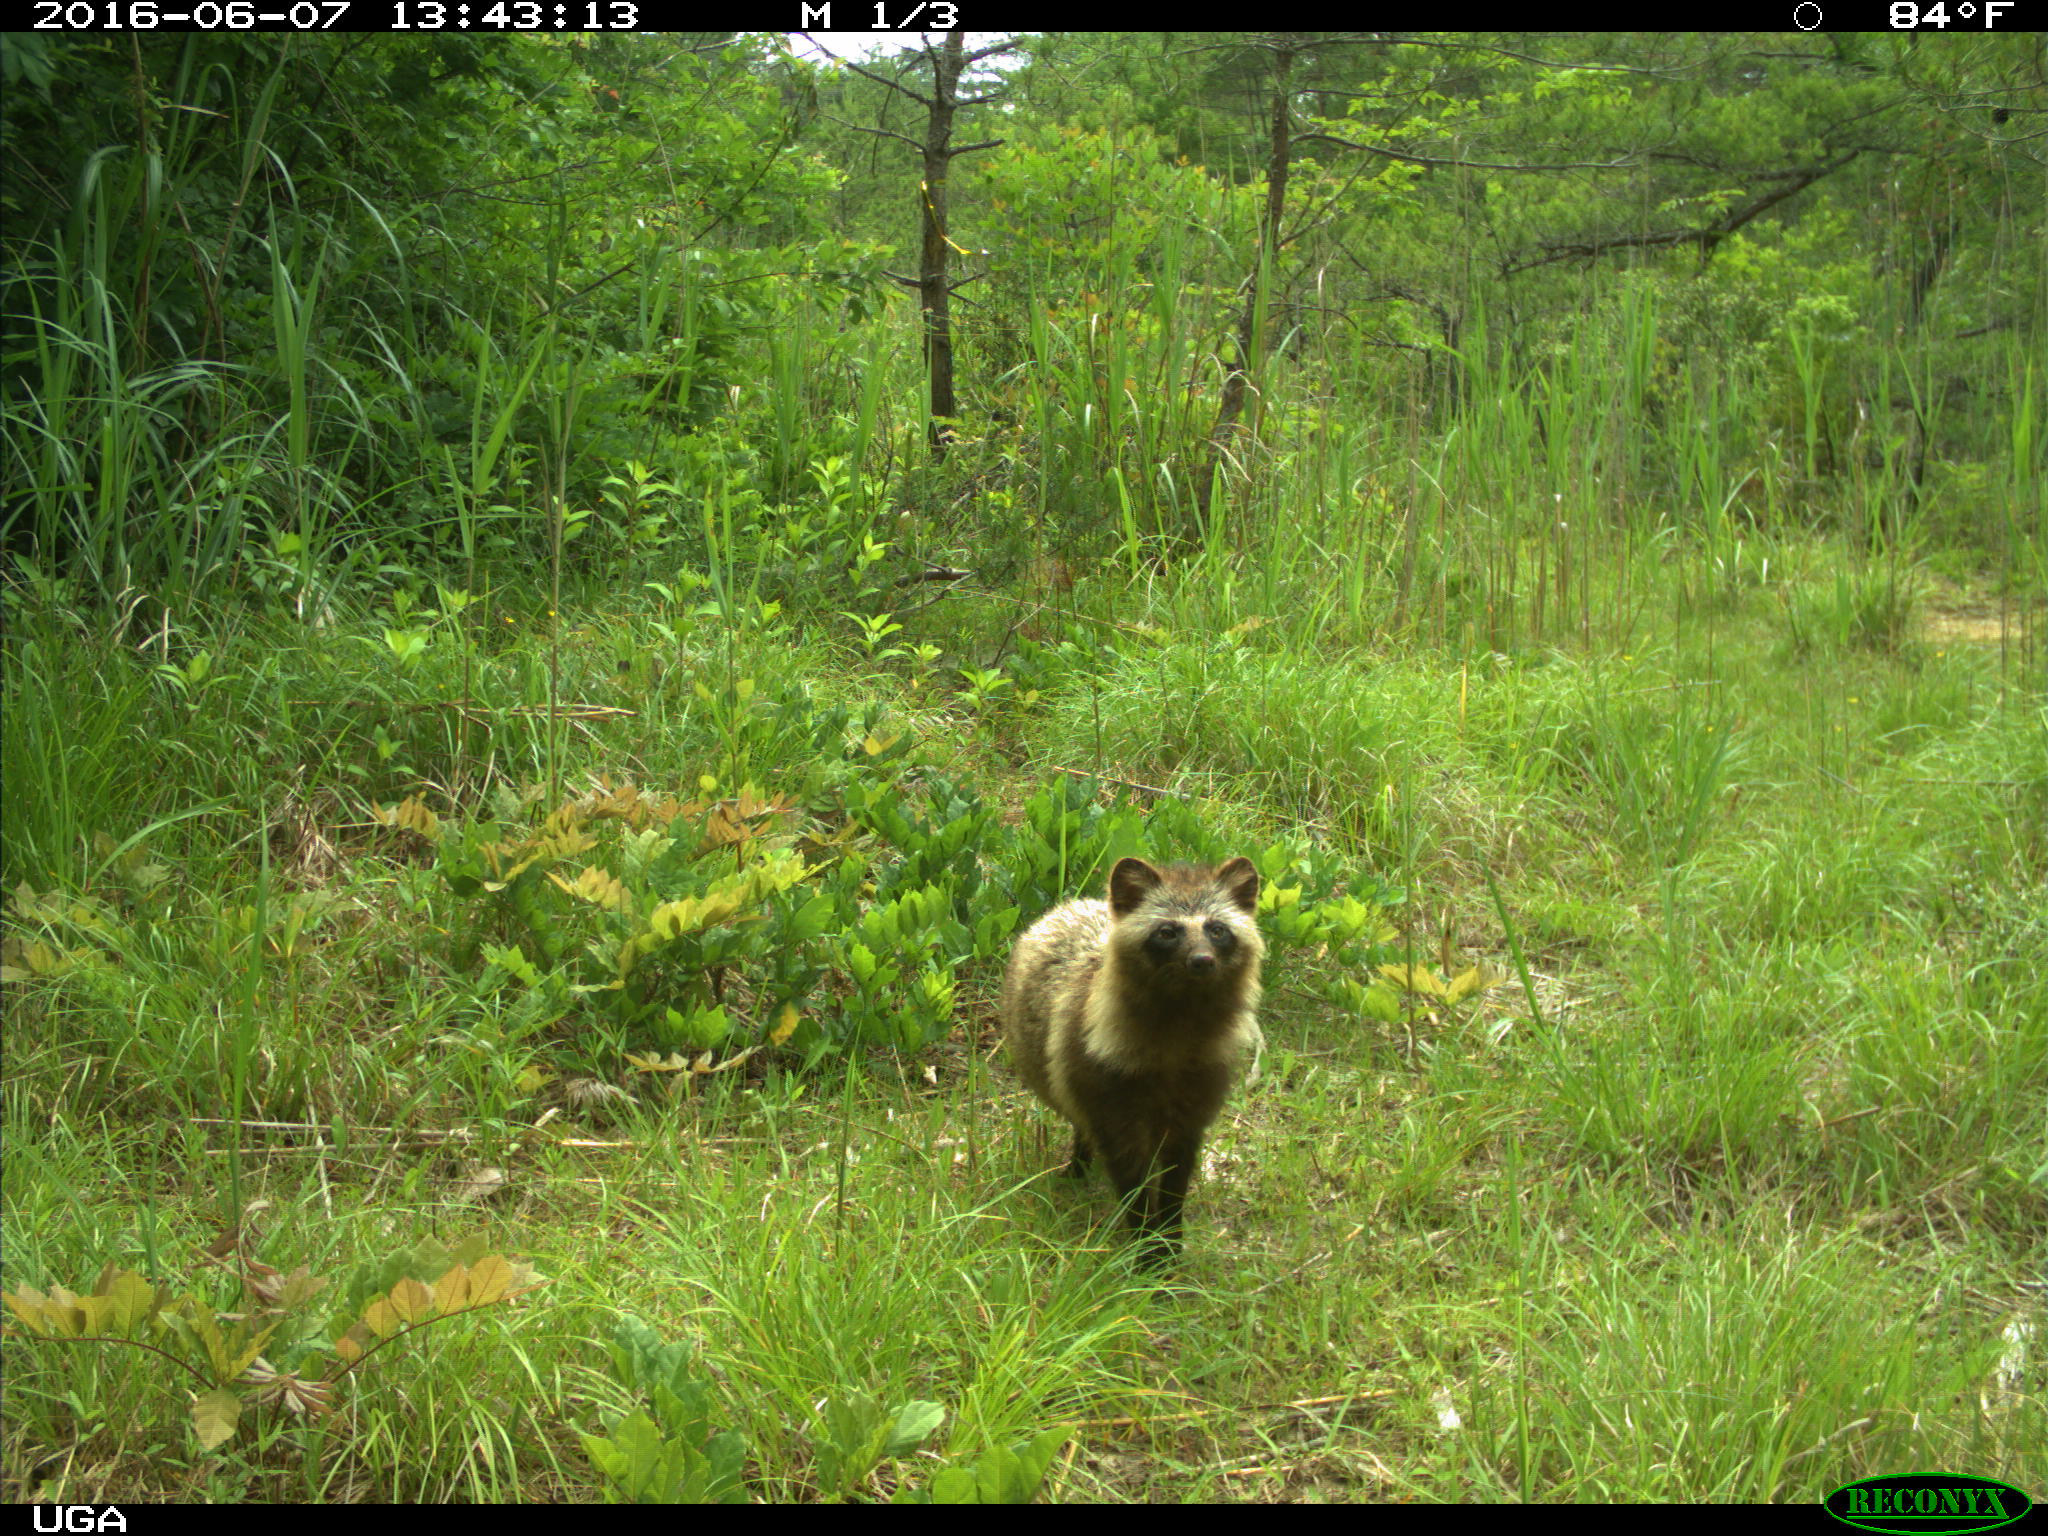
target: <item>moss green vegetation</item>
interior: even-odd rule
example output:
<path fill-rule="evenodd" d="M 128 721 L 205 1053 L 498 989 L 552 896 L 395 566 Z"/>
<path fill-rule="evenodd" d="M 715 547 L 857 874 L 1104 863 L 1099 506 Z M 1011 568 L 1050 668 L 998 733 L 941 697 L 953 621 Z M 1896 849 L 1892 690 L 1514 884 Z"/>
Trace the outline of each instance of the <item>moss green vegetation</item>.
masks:
<path fill-rule="evenodd" d="M 1453 170 L 1312 158 L 1366 125 L 1304 114 L 1291 194 L 1318 211 L 1258 262 L 1261 124 L 1229 117 L 1276 45 L 1044 40 L 1015 72 L 1014 139 L 952 192 L 998 245 L 987 312 L 962 325 L 963 419 L 935 454 L 922 414 L 918 317 L 879 287 L 873 158 L 828 124 L 879 100 L 764 43 L 156 40 L 127 52 L 9 36 L 7 123 L 67 218 L 6 225 L 4 784 L 0 1474 L 13 1497 L 66 1500 L 1813 1500 L 1859 1476 L 1941 1468 L 2048 1493 L 2048 663 L 2043 656 L 2044 186 L 1991 111 L 2042 111 L 2037 46 L 1944 38 L 1920 51 L 1853 40 L 1746 75 L 1738 44 L 1583 39 L 1579 72 L 1469 40 L 1391 58 L 1332 41 L 1297 93 L 1371 83 L 1373 131 Z M 1216 859 L 1256 860 L 1269 953 L 1262 1058 L 1213 1131 L 1177 1266 L 1139 1269 L 1103 1186 L 1057 1179 L 1065 1142 L 996 1052 L 994 999 L 1013 934 L 1126 855 Z M 1663 144 L 1627 184 L 1482 179 L 1509 156 L 1534 169 Z M 1678 244 L 1663 215 L 1700 205 L 1724 219 L 1839 150 L 1820 190 Z M 1220 375 L 1241 366 L 1251 403 L 1212 441 Z M 1254 357 L 1222 344 L 1252 294 Z M 1842 254 L 1879 205 L 1885 250 Z"/>

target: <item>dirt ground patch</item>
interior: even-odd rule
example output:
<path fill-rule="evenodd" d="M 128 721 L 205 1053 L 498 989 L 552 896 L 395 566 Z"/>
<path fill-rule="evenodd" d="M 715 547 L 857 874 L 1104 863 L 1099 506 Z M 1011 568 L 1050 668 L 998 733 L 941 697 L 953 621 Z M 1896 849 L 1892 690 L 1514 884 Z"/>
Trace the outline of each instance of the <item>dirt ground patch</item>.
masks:
<path fill-rule="evenodd" d="M 2043 609 L 2039 603 L 2016 602 L 1939 583 L 1924 592 L 1920 604 L 1922 633 L 1927 640 L 1942 644 L 1963 642 L 1984 644 L 2021 643 L 2030 631 L 2036 639 L 2043 633 Z"/>
<path fill-rule="evenodd" d="M 1998 643 L 2017 630 L 2017 613 L 2002 617 L 1995 612 L 1987 614 L 1929 612 L 1924 622 L 1923 631 L 1927 639 L 1945 642 L 1963 641 L 1993 644 Z"/>

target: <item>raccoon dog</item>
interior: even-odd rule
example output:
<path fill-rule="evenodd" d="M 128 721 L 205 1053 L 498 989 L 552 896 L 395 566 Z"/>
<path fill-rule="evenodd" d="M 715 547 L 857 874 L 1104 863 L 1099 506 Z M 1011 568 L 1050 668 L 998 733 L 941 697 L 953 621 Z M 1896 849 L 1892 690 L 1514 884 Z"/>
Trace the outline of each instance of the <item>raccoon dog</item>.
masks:
<path fill-rule="evenodd" d="M 1047 913 L 1019 940 L 1005 975 L 1001 1008 L 1007 1049 L 1026 1084 L 1076 1128 L 1070 1175 L 1082 1176 L 1095 1156 L 1104 1161 L 1149 1263 L 1167 1259 L 1177 1249 L 1185 1194 L 1198 1164 L 1201 1139 L 1228 1095 L 1242 1050 L 1255 1036 L 1263 942 L 1254 918 L 1260 881 L 1252 862 L 1240 856 L 1214 869 L 1181 865 L 1161 869 L 1135 857 L 1119 860 L 1109 878 L 1108 899 L 1071 901 Z"/>

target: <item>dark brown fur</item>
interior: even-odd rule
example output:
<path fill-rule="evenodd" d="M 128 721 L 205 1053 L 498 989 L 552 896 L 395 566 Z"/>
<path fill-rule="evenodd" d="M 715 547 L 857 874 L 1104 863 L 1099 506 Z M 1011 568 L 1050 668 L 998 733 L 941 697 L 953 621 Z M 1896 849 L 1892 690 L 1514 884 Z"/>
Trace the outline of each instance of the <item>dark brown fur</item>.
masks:
<path fill-rule="evenodd" d="M 1004 980 L 1002 1011 L 1006 1043 L 1020 1074 L 1037 1095 L 1075 1125 L 1071 1174 L 1082 1175 L 1096 1156 L 1103 1161 L 1152 1262 L 1169 1256 L 1177 1246 L 1186 1191 L 1199 1162 L 1201 1141 L 1233 1086 L 1241 1049 L 1255 1035 L 1262 943 L 1254 917 L 1260 879 L 1248 860 L 1238 857 L 1213 870 L 1188 866 L 1158 867 L 1127 857 L 1112 870 L 1107 901 L 1072 901 L 1048 913 L 1020 939 Z"/>

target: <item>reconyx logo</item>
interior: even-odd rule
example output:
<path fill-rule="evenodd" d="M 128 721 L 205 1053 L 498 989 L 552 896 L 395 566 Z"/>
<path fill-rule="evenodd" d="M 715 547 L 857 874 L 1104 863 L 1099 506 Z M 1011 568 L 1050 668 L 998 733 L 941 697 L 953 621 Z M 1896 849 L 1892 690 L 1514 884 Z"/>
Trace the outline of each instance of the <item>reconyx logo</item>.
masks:
<path fill-rule="evenodd" d="M 1951 1536 L 1994 1529 L 2020 1519 L 2032 1507 L 2030 1497 L 2011 1486 L 1979 1478 L 1946 1474 L 1923 1474 L 1867 1478 L 1836 1489 L 1825 1501 L 1825 1508 L 1839 1520 L 1866 1530 L 1887 1533 L 1936 1533 Z"/>

